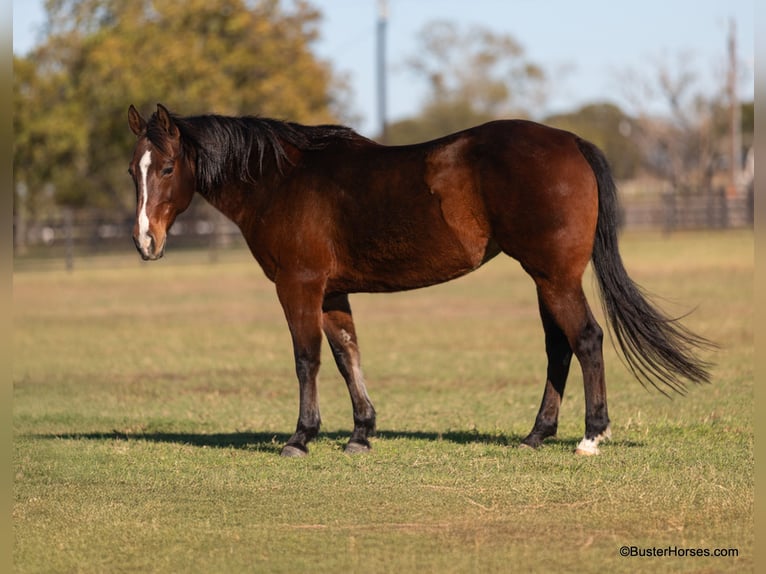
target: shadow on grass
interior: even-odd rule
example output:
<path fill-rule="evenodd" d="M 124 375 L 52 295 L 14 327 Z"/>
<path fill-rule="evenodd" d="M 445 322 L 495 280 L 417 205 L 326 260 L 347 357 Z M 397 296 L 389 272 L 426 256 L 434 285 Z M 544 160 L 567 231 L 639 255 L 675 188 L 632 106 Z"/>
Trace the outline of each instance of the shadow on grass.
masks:
<path fill-rule="evenodd" d="M 92 440 L 135 440 L 162 443 L 173 443 L 200 447 L 229 448 L 279 453 L 292 434 L 284 433 L 246 432 L 202 434 L 204 433 L 142 432 L 129 433 L 115 430 L 110 432 L 46 434 L 42 435 L 27 435 L 31 438 L 44 439 Z M 488 434 L 470 430 L 462 431 L 433 432 L 413 431 L 392 431 L 378 430 L 375 437 L 380 440 L 444 441 L 461 445 L 474 444 L 486 444 L 513 447 L 518 447 L 524 437 L 520 435 Z M 341 448 L 348 440 L 351 433 L 341 432 L 321 432 L 318 439 L 337 442 Z M 580 438 L 555 438 L 545 442 L 574 449 L 579 442 Z M 643 442 L 624 440 L 616 440 L 609 443 L 622 447 L 637 447 L 644 446 Z"/>

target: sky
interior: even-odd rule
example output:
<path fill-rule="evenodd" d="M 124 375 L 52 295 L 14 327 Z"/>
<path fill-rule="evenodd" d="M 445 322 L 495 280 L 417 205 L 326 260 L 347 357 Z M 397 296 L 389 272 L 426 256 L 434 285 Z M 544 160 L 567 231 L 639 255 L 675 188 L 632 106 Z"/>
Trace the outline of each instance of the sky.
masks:
<path fill-rule="evenodd" d="M 330 62 L 336 71 L 346 76 L 352 89 L 351 111 L 361 119 L 353 126 L 367 136 L 379 132 L 376 93 L 376 26 L 381 2 L 387 4 L 387 105 L 389 122 L 415 115 L 424 102 L 428 86 L 405 67 L 406 59 L 417 54 L 419 33 L 428 22 L 449 19 L 467 27 L 480 26 L 512 37 L 523 46 L 526 57 L 542 67 L 549 78 L 549 97 L 533 115 L 539 118 L 554 112 L 571 111 L 586 103 L 609 101 L 625 107 L 630 88 L 621 84 L 621 74 L 630 69 L 649 78 L 656 74 L 658 61 L 675 62 L 682 58 L 698 73 L 698 88 L 711 96 L 726 75 L 727 43 L 731 20 L 735 22 L 741 75 L 739 90 L 742 98 L 752 99 L 754 91 L 754 0 L 577 0 L 343 0 L 310 0 L 324 16 L 319 28 L 321 37 L 314 47 L 318 56 Z M 45 21 L 44 0 L 13 0 L 13 51 L 21 56 L 42 39 L 42 25 Z"/>

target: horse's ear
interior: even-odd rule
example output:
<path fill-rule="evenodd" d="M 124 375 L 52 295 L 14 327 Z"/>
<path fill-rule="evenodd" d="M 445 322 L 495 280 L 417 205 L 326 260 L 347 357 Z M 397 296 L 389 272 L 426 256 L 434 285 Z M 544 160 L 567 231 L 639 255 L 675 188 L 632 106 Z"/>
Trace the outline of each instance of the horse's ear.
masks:
<path fill-rule="evenodd" d="M 130 128 L 135 135 L 139 137 L 145 135 L 147 126 L 146 122 L 134 106 L 130 105 L 128 114 L 129 124 Z"/>
<path fill-rule="evenodd" d="M 179 133 L 174 121 L 171 116 L 170 112 L 161 104 L 157 104 L 157 116 L 162 127 L 172 138 L 179 138 Z"/>

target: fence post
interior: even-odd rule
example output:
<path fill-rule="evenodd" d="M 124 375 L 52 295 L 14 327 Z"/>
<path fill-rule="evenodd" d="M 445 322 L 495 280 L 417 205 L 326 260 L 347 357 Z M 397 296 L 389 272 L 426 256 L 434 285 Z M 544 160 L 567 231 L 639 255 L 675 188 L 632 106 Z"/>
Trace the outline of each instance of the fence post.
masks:
<path fill-rule="evenodd" d="M 729 198 L 724 188 L 720 188 L 719 191 L 718 198 L 720 205 L 720 228 L 729 228 L 730 221 L 729 212 Z"/>
<path fill-rule="evenodd" d="M 66 270 L 69 272 L 73 271 L 74 265 L 74 210 L 69 207 L 65 207 L 63 210 L 65 229 L 65 258 Z"/>
<path fill-rule="evenodd" d="M 209 261 L 211 263 L 216 263 L 218 260 L 219 252 L 218 254 L 220 230 L 221 226 L 214 215 L 210 220 L 212 227 L 211 232 L 208 239 L 209 243 L 208 247 Z"/>
<path fill-rule="evenodd" d="M 674 191 L 670 190 L 662 193 L 663 217 L 662 229 L 664 234 L 668 235 L 676 228 L 676 199 Z"/>

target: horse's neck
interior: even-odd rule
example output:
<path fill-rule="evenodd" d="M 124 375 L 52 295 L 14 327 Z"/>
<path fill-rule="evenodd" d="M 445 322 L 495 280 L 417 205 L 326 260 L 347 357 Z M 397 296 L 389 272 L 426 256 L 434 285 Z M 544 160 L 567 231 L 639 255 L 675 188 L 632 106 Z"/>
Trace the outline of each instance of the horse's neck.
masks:
<path fill-rule="evenodd" d="M 265 203 L 264 192 L 260 183 L 238 183 L 225 184 L 218 191 L 203 196 L 212 206 L 241 228 L 249 224 L 254 216 L 261 212 Z"/>
<path fill-rule="evenodd" d="M 291 144 L 283 141 L 282 145 L 286 156 L 281 165 L 267 154 L 265 158 L 261 158 L 258 153 L 254 153 L 250 161 L 250 172 L 255 176 L 253 181 L 245 182 L 237 180 L 225 182 L 217 189 L 202 195 L 210 204 L 240 227 L 249 226 L 254 218 L 264 211 L 270 200 L 270 194 L 274 193 L 282 184 L 285 174 L 282 170 L 300 162 L 301 152 Z"/>

